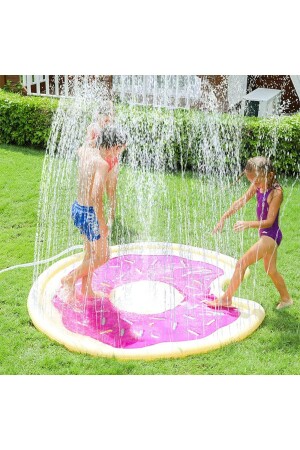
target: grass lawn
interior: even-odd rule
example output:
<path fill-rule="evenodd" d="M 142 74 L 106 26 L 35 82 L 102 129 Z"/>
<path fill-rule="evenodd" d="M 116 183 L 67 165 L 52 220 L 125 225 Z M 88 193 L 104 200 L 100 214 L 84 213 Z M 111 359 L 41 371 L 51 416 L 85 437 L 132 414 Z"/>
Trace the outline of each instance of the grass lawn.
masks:
<path fill-rule="evenodd" d="M 179 359 L 169 359 L 153 361 L 121 361 L 72 353 L 37 330 L 33 325 L 28 314 L 26 305 L 28 294 L 32 284 L 33 268 L 22 268 L 0 274 L 0 333 L 1 337 L 0 356 L 0 374 L 104 374 L 109 375 L 130 374 L 134 375 L 169 374 L 300 374 L 300 312 L 299 307 L 300 293 L 299 268 L 300 240 L 299 227 L 300 205 L 300 183 L 293 184 L 293 180 L 287 180 L 284 185 L 284 204 L 282 208 L 281 223 L 284 239 L 278 252 L 278 266 L 285 278 L 289 290 L 295 302 L 294 307 L 280 312 L 275 310 L 278 295 L 272 283 L 265 275 L 262 261 L 252 267 L 250 277 L 243 283 L 238 296 L 255 300 L 261 303 L 266 312 L 266 316 L 260 328 L 243 341 L 232 344 L 206 354 L 201 354 Z M 19 264 L 33 261 L 39 191 L 44 153 L 34 149 L 0 145 L 0 234 L 1 238 L 0 255 L 0 269 Z M 194 195 L 187 195 L 190 186 L 193 194 L 193 177 L 188 178 L 184 190 L 180 191 L 181 176 L 168 175 L 168 182 L 178 187 L 176 201 L 186 201 L 188 207 L 192 207 Z M 240 242 L 233 232 L 223 235 L 229 237 L 220 243 L 220 251 L 236 258 L 241 253 Z M 245 237 L 243 243 L 244 250 L 255 241 L 256 234 L 251 231 Z M 254 214 L 254 202 L 250 203 L 243 214 L 250 219 Z M 181 243 L 202 246 L 201 238 L 198 243 L 187 235 Z M 173 242 L 179 242 L 175 224 L 172 231 Z M 215 241 L 212 237 L 208 247 L 214 251 Z M 133 224 L 133 231 L 128 236 L 128 242 L 132 241 L 135 235 Z M 163 227 L 155 237 L 164 239 Z M 120 180 L 120 185 L 128 175 L 125 171 Z M 116 231 L 113 237 L 116 245 L 119 237 Z"/>

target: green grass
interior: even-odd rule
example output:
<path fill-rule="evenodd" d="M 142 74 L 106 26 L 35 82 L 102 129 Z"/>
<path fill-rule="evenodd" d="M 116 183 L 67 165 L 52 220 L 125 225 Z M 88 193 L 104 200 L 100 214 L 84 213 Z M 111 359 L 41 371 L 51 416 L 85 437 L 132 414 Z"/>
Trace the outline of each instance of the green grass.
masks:
<path fill-rule="evenodd" d="M 255 300 L 262 304 L 266 312 L 266 316 L 260 327 L 248 338 L 211 352 L 178 359 L 170 359 L 151 361 L 121 361 L 72 353 L 37 330 L 33 325 L 28 314 L 26 302 L 32 284 L 33 268 L 22 268 L 0 274 L 0 334 L 1 338 L 0 353 L 0 374 L 104 374 L 109 375 L 132 374 L 267 374 L 300 374 L 300 357 L 299 268 L 299 241 L 300 188 L 298 182 L 293 185 L 293 180 L 287 180 L 284 185 L 285 198 L 281 218 L 281 228 L 285 236 L 278 252 L 278 266 L 295 301 L 295 307 L 279 312 L 275 310 L 278 295 L 272 283 L 266 276 L 261 261 L 251 268 L 251 275 L 242 285 L 238 296 Z M 33 149 L 0 145 L 0 235 L 1 239 L 0 254 L 0 269 L 14 265 L 33 261 L 40 182 L 44 153 Z M 231 230 L 231 221 L 225 227 L 223 240 L 219 241 L 208 233 L 219 211 L 212 215 L 206 210 L 206 217 L 199 217 L 210 249 L 214 249 L 217 241 L 222 252 L 236 257 L 255 241 L 256 233 L 245 233 L 243 244 Z M 168 175 L 168 183 L 175 188 L 176 194 L 169 202 L 174 203 L 174 217 L 176 217 L 176 205 L 181 202 L 185 202 L 187 208 L 194 208 L 196 183 L 192 176 L 186 178 L 183 190 L 181 177 Z M 178 231 L 180 223 L 172 221 L 171 234 L 174 243 L 181 239 L 182 243 L 202 246 L 201 235 L 193 232 L 182 234 Z M 138 236 L 138 226 L 131 216 L 132 224 L 128 228 L 128 242 Z M 151 233 L 156 240 L 165 238 L 164 222 L 162 226 Z M 243 213 L 247 217 L 253 217 L 255 204 L 251 201 Z M 128 174 L 125 170 L 120 178 L 120 186 L 125 183 Z M 120 228 L 114 234 L 114 243 L 118 243 Z M 157 213 L 158 219 L 164 210 L 162 206 Z M 221 206 L 223 208 L 229 198 L 225 198 Z"/>

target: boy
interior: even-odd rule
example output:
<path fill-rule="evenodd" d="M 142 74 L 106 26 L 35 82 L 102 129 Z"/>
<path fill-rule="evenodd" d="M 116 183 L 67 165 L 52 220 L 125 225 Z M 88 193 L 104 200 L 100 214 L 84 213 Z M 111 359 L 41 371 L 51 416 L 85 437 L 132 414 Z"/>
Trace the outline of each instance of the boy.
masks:
<path fill-rule="evenodd" d="M 92 291 L 92 277 L 94 270 L 104 264 L 109 259 L 108 238 L 108 234 L 109 230 L 106 221 L 104 211 L 104 203 L 103 199 L 107 181 L 113 161 L 117 160 L 123 151 L 126 145 L 126 135 L 115 127 L 107 126 L 103 130 L 96 143 L 95 148 L 86 144 L 77 150 L 78 160 L 78 193 L 77 198 L 72 206 L 72 217 L 75 225 L 79 230 L 83 237 L 84 241 L 84 257 L 81 265 L 72 271 L 62 279 L 62 286 L 67 295 L 67 299 L 68 303 L 76 303 L 75 282 L 82 277 L 82 287 L 81 292 L 84 297 L 103 297 L 104 293 Z"/>
<path fill-rule="evenodd" d="M 92 147 L 96 146 L 97 139 L 101 136 L 102 131 L 104 127 L 112 123 L 113 118 L 114 114 L 113 104 L 111 100 L 108 100 L 99 110 L 95 121 L 88 126 L 87 133 L 87 145 Z M 109 172 L 106 180 L 106 184 L 105 188 L 107 197 L 108 197 L 110 208 L 108 222 L 108 227 L 111 229 L 115 217 L 116 203 L 116 192 L 118 177 L 118 169 L 119 169 L 117 157 L 110 157 L 107 161 L 109 164 Z"/>

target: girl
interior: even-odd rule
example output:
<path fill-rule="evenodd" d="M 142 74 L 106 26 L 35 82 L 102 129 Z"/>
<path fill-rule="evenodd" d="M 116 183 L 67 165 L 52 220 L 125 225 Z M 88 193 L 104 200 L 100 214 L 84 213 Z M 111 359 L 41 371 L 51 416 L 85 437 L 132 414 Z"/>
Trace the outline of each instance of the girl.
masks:
<path fill-rule="evenodd" d="M 281 309 L 292 305 L 293 301 L 290 297 L 284 280 L 282 276 L 277 270 L 276 264 L 277 256 L 277 249 L 281 242 L 282 238 L 282 234 L 278 223 L 280 206 L 283 200 L 283 192 L 282 188 L 276 181 L 275 172 L 269 159 L 262 157 L 255 157 L 248 160 L 244 171 L 242 175 L 245 175 L 251 184 L 246 193 L 239 199 L 233 203 L 229 210 L 225 212 L 212 232 L 215 233 L 222 230 L 226 219 L 235 213 L 241 208 L 256 194 L 257 202 L 257 221 L 237 221 L 234 226 L 234 231 L 238 232 L 251 228 L 257 228 L 259 232 L 259 239 L 239 260 L 236 265 L 234 273 L 227 289 L 221 297 L 211 302 L 206 302 L 207 305 L 213 307 L 232 307 L 232 298 L 242 281 L 247 267 L 263 258 L 265 270 L 272 280 L 280 295 L 280 301 L 275 309 Z"/>
<path fill-rule="evenodd" d="M 104 127 L 110 124 L 113 118 L 113 105 L 111 101 L 107 101 L 99 110 L 94 121 L 88 126 L 87 131 L 86 139 L 87 143 L 90 147 L 95 147 L 97 139 L 101 134 Z"/>

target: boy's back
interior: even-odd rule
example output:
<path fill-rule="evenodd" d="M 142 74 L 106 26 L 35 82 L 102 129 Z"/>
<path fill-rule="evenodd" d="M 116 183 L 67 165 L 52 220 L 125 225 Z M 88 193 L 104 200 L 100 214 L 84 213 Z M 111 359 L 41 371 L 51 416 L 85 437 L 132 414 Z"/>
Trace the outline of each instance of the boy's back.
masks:
<path fill-rule="evenodd" d="M 104 184 L 107 173 L 107 164 L 101 156 L 98 149 L 86 145 L 78 149 L 77 153 L 78 157 L 78 193 L 77 198 L 78 202 L 82 205 L 89 206 L 94 206 L 96 202 L 95 196 L 93 192 L 94 185 Z M 97 179 L 96 181 L 95 176 Z"/>

